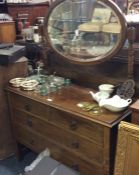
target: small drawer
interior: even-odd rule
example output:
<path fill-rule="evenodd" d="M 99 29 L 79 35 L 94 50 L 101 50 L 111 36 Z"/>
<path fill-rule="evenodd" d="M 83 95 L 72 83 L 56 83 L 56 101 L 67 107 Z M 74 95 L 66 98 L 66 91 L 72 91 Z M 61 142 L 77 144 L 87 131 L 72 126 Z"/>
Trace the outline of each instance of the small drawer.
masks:
<path fill-rule="evenodd" d="M 30 99 L 19 95 L 11 94 L 12 100 L 12 106 L 16 109 L 17 109 L 27 112 L 31 113 L 38 116 L 39 117 L 44 119 L 48 119 L 49 115 L 49 107 L 46 105 L 36 101 Z"/>
<path fill-rule="evenodd" d="M 90 122 L 84 119 L 84 120 L 72 114 L 52 108 L 49 110 L 51 111 L 50 114 L 51 114 L 50 121 L 56 125 L 60 126 L 60 127 L 78 134 L 79 135 L 86 137 L 92 140 L 92 141 L 97 143 L 101 145 L 103 144 L 104 136 L 104 127 L 100 125 L 90 121 Z"/>
<path fill-rule="evenodd" d="M 34 120 L 32 116 L 26 113 L 16 109 L 14 109 L 13 111 L 13 115 L 14 114 L 12 119 L 13 123 L 18 123 L 23 125 L 27 127 L 33 128 L 35 124 L 34 125 Z"/>

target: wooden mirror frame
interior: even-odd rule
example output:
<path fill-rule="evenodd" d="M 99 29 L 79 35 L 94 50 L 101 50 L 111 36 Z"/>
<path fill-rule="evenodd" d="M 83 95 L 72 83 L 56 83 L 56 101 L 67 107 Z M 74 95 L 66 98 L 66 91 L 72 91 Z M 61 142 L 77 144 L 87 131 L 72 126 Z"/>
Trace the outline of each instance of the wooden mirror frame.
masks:
<path fill-rule="evenodd" d="M 138 160 L 139 162 L 139 126 L 134 124 L 129 123 L 122 121 L 119 126 L 118 135 L 118 142 L 117 146 L 116 159 L 115 166 L 114 175 L 129 175 L 133 174 L 134 175 L 138 175 L 139 171 Z"/>
<path fill-rule="evenodd" d="M 63 59 L 66 60 L 71 63 L 83 65 L 88 65 L 97 64 L 105 61 L 111 58 L 116 55 L 116 54 L 122 47 L 124 43 L 126 38 L 127 28 L 127 24 L 125 19 L 122 13 L 122 12 L 118 6 L 111 0 L 99 0 L 99 2 L 103 2 L 104 3 L 112 9 L 119 19 L 119 21 L 121 25 L 121 30 L 122 28 L 121 34 L 119 38 L 119 41 L 117 42 L 115 48 L 111 50 L 105 54 L 95 57 L 96 58 L 84 59 L 77 58 L 67 55 L 69 56 L 60 53 L 56 48 L 54 48 L 49 37 L 48 28 L 49 17 L 50 17 L 52 12 L 55 8 L 57 6 L 61 3 L 65 1 L 66 0 L 58 0 L 53 3 L 52 4 L 48 11 L 48 12 L 45 17 L 44 24 L 44 30 L 46 41 L 48 45 L 49 49 L 51 49 L 58 55 Z"/>

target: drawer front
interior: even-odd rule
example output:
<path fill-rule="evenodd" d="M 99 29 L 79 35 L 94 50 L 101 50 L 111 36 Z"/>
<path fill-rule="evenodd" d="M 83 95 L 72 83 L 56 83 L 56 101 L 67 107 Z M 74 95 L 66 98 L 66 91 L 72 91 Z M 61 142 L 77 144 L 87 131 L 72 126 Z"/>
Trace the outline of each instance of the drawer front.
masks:
<path fill-rule="evenodd" d="M 103 175 L 107 173 L 104 173 L 103 166 L 103 164 L 99 165 L 98 165 L 94 163 L 90 163 L 84 160 L 76 155 L 71 153 L 71 152 L 68 151 L 63 149 L 61 155 L 60 159 L 61 159 L 60 161 L 65 164 L 74 169 L 75 170 L 79 171 L 80 172 L 85 175 Z"/>
<path fill-rule="evenodd" d="M 11 94 L 12 106 L 17 109 L 21 109 L 20 110 L 28 112 L 38 116 L 39 117 L 44 119 L 48 119 L 49 115 L 49 106 L 44 105 L 46 104 L 42 104 L 39 102 L 37 102 L 28 98 L 21 96 L 13 94 Z"/>
<path fill-rule="evenodd" d="M 89 159 L 99 162 L 97 163 L 102 163 L 103 161 L 103 149 L 102 147 L 79 136 L 58 128 L 46 122 L 40 120 L 25 113 L 18 111 L 16 111 L 15 114 L 14 123 L 18 123 L 36 132 L 45 137 L 49 138 L 61 146 L 69 148 L 70 150 L 82 155 L 88 159 L 91 160 Z"/>
<path fill-rule="evenodd" d="M 45 145 L 44 139 L 39 136 L 38 135 L 33 133 L 34 132 L 31 132 L 22 126 L 17 124 L 14 124 L 14 128 L 16 140 L 24 145 L 28 147 L 32 150 L 39 153 L 40 152 L 44 150 L 46 146 Z"/>
<path fill-rule="evenodd" d="M 103 126 L 100 125 L 92 122 L 88 122 L 87 120 L 82 120 L 78 118 L 80 117 L 73 116 L 73 115 L 56 109 L 52 108 L 50 109 L 51 113 L 50 111 L 51 118 L 50 116 L 50 121 L 56 125 L 61 126 L 61 127 L 71 131 L 78 134 L 79 135 L 86 137 L 97 143 L 101 145 L 103 144 L 104 136 L 104 130 Z"/>
<path fill-rule="evenodd" d="M 17 141 L 22 144 L 26 146 L 32 150 L 38 153 L 42 152 L 44 149 L 48 148 L 50 150 L 51 156 L 58 160 L 60 160 L 60 152 L 61 154 L 60 150 L 61 150 L 56 144 L 52 142 L 48 139 L 31 130 L 30 130 L 23 126 L 19 124 L 15 124 L 17 125 L 14 125 L 15 135 Z"/>

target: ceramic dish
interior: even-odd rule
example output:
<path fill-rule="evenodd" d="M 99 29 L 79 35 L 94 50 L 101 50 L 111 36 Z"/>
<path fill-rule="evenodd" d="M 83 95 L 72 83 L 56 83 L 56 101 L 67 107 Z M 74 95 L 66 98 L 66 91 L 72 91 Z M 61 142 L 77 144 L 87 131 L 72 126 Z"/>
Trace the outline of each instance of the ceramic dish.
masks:
<path fill-rule="evenodd" d="M 19 77 L 17 78 L 11 79 L 9 82 L 11 86 L 16 87 L 20 87 L 21 83 L 25 81 L 26 79 L 27 78 Z"/>
<path fill-rule="evenodd" d="M 103 107 L 113 112 L 119 112 L 125 110 L 129 105 L 132 101 L 132 99 L 126 99 L 126 100 L 121 98 L 120 96 L 116 95 L 111 98 L 107 99 L 103 99 L 99 102 L 99 106 L 102 107 Z"/>
<path fill-rule="evenodd" d="M 99 89 L 99 91 L 108 93 L 112 93 L 114 89 L 114 85 L 108 84 L 103 84 L 98 87 Z"/>
<path fill-rule="evenodd" d="M 36 86 L 38 85 L 38 81 L 34 80 L 27 80 L 23 82 L 20 84 L 21 89 L 24 90 L 29 90 L 27 91 L 31 90 L 35 90 Z"/>

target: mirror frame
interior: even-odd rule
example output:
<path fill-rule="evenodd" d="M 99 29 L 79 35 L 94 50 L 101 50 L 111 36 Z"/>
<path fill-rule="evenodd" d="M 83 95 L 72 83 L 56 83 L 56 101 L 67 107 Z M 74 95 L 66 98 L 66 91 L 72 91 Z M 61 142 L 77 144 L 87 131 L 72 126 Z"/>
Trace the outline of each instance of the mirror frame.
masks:
<path fill-rule="evenodd" d="M 57 50 L 53 46 L 49 37 L 48 28 L 49 18 L 51 15 L 51 14 L 55 8 L 57 6 L 65 1 L 66 0 L 58 0 L 53 3 L 52 4 L 48 10 L 48 11 L 45 16 L 44 23 L 44 35 L 46 39 L 46 42 L 49 48 L 50 49 L 51 49 L 61 58 L 68 61 L 69 62 L 74 64 L 87 65 L 98 64 L 107 60 L 108 60 L 114 56 L 115 56 L 122 47 L 123 46 L 126 39 L 127 31 L 127 23 L 125 18 L 120 8 L 111 0 L 96 0 L 103 3 L 104 3 L 112 9 L 117 16 L 121 25 L 121 30 L 122 28 L 121 34 L 119 38 L 119 41 L 117 42 L 115 48 L 105 54 L 98 56 L 94 58 L 95 57 L 88 59 L 83 59 L 75 57 L 68 55 L 68 56 L 61 53 Z"/>

